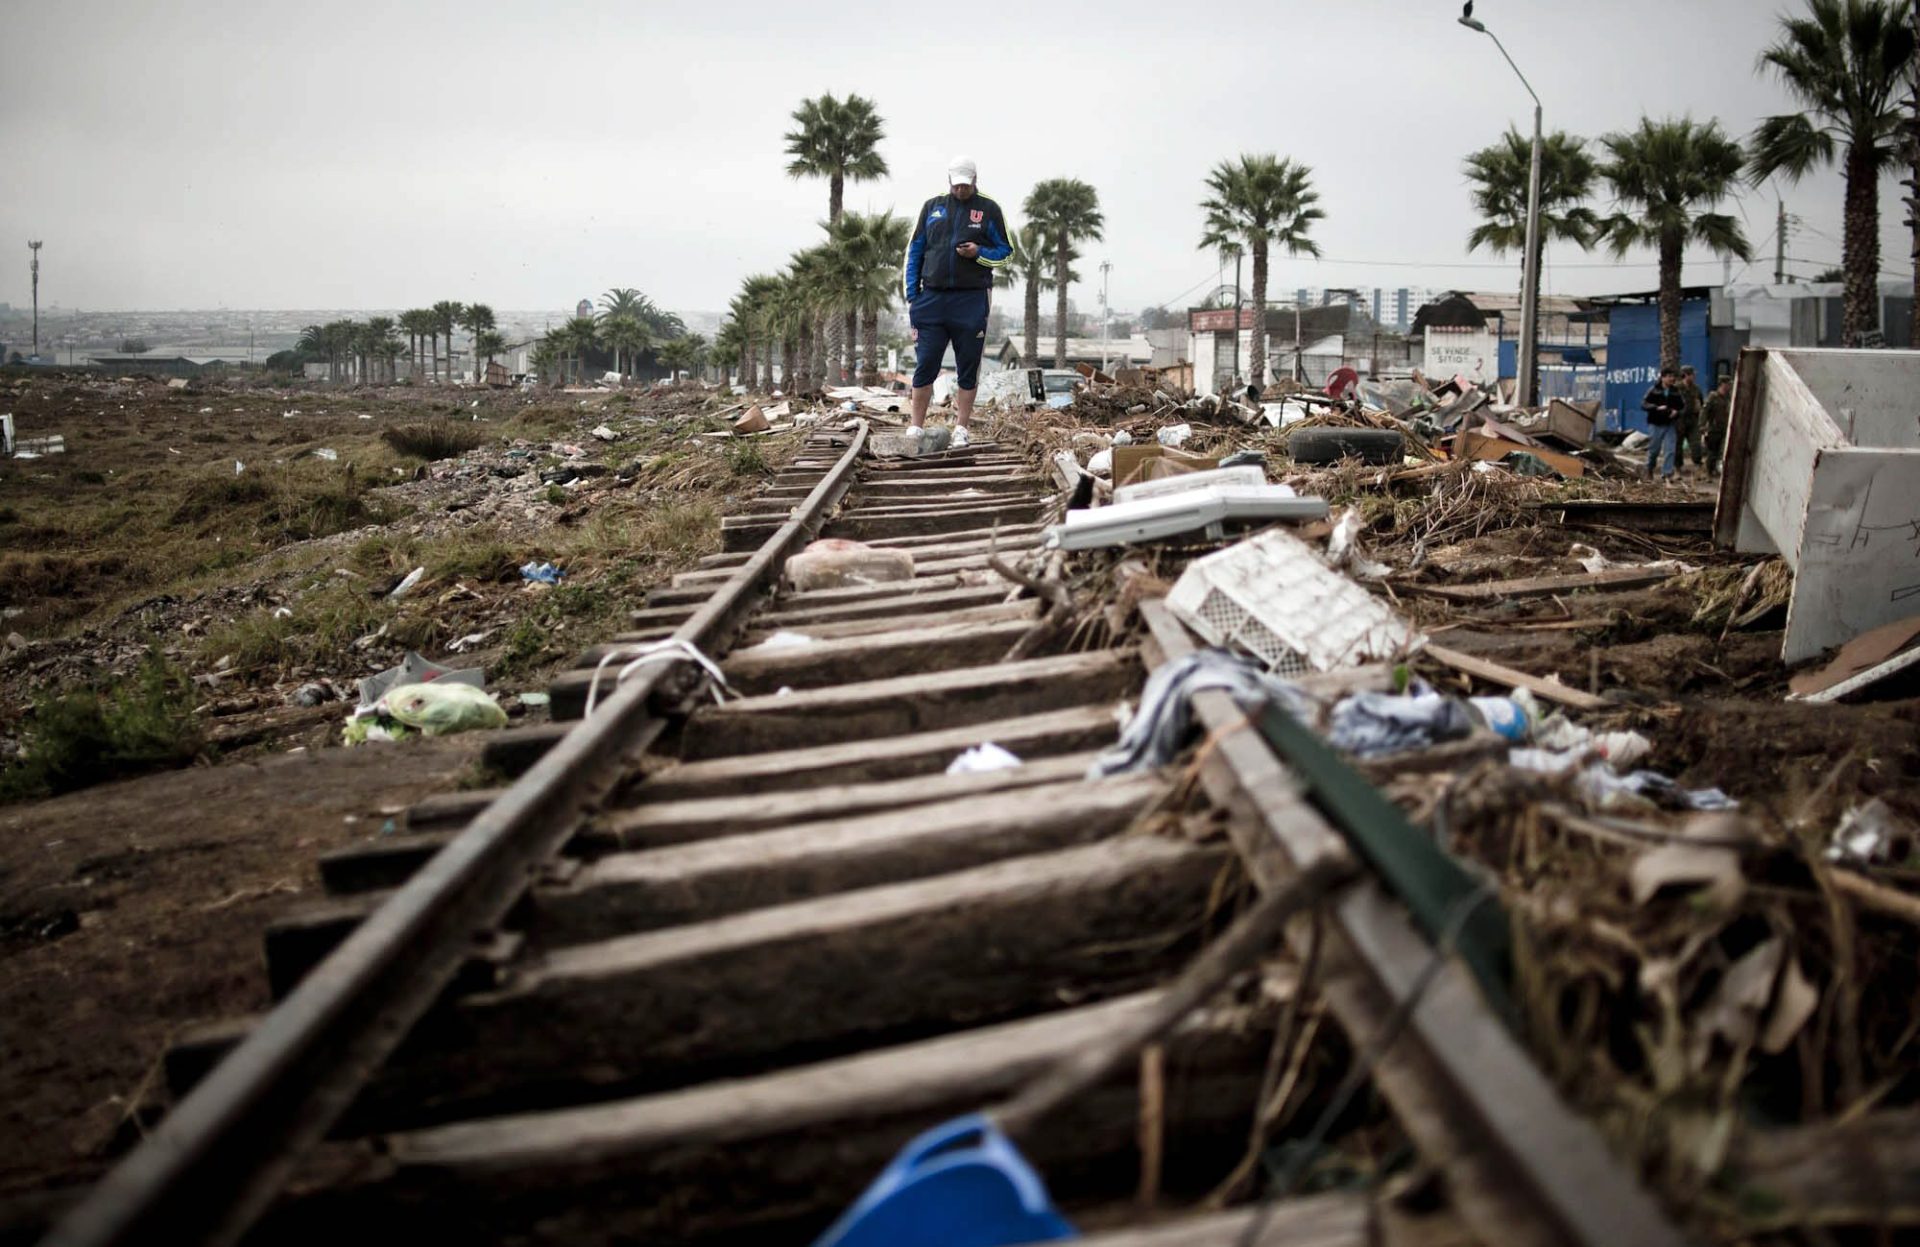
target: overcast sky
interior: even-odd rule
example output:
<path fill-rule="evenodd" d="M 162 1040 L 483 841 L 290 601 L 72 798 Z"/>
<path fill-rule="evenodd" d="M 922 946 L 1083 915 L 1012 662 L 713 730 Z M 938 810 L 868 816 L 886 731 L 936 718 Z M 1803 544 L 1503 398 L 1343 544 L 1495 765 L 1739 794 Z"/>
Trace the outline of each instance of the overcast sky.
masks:
<path fill-rule="evenodd" d="M 1246 152 L 1273 152 L 1311 165 L 1327 218 L 1316 230 L 1324 261 L 1276 260 L 1272 287 L 1370 285 L 1512 289 L 1518 267 L 1464 249 L 1473 222 L 1460 160 L 1510 124 L 1529 125 L 1530 101 L 1490 40 L 1458 26 L 1456 0 L 1216 0 L 1204 6 L 1157 3 L 962 5 L 758 2 L 498 3 L 193 0 L 185 4 L 71 1 L 12 6 L 0 44 L 0 257 L 0 301 L 28 302 L 27 238 L 44 238 L 42 301 L 94 309 L 400 307 L 449 298 L 511 308 L 561 307 L 615 285 L 635 285 L 672 309 L 722 309 L 743 274 L 772 269 L 816 238 L 827 188 L 785 176 L 782 135 L 803 96 L 856 91 L 878 102 L 891 178 L 848 187 L 851 208 L 909 212 L 942 188 L 948 156 L 965 151 L 1015 222 L 1035 180 L 1072 175 L 1096 186 L 1108 225 L 1080 272 L 1110 260 L 1113 306 L 1186 305 L 1211 291 L 1218 262 L 1197 249 L 1203 179 L 1214 162 Z M 1784 5 L 1763 0 L 1480 0 L 1477 10 L 1541 93 L 1548 126 L 1590 136 L 1669 113 L 1718 118 L 1738 137 L 1787 101 L 1753 66 Z M 1820 267 L 1840 259 L 1840 179 L 1828 172 L 1785 191 L 1788 209 L 1806 222 L 1789 252 Z M 1615 268 L 1604 255 L 1552 248 L 1545 280 L 1553 293 L 1651 289 L 1651 253 Z M 1759 260 L 1741 280 L 1770 274 L 1775 203 L 1770 187 L 1740 201 Z M 1907 258 L 1897 185 L 1882 191 L 1883 269 L 1900 274 Z M 1687 281 L 1718 283 L 1721 263 L 1689 257 Z"/>

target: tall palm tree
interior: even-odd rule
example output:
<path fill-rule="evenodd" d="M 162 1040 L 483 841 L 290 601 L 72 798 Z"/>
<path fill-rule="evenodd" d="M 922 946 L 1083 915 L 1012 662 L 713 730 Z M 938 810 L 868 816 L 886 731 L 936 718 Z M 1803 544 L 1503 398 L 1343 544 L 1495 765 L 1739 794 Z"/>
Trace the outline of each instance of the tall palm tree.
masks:
<path fill-rule="evenodd" d="M 1862 345 L 1879 330 L 1877 283 L 1880 257 L 1878 192 L 1881 176 L 1897 165 L 1903 153 L 1901 90 L 1912 82 L 1915 43 L 1910 0 L 1806 0 L 1806 16 L 1781 18 L 1781 37 L 1760 55 L 1759 69 L 1773 71 L 1802 111 L 1767 117 L 1753 136 L 1749 174 L 1756 183 L 1778 172 L 1794 183 L 1813 169 L 1839 163 L 1845 180 L 1842 258 L 1847 284 L 1843 302 L 1843 330 L 1848 345 Z"/>
<path fill-rule="evenodd" d="M 380 380 L 391 380 L 392 361 L 400 353 L 400 347 L 394 336 L 396 321 L 389 317 L 370 317 L 366 325 L 366 330 L 369 354 L 383 365 Z"/>
<path fill-rule="evenodd" d="M 865 344 L 860 353 L 865 365 L 859 379 L 859 384 L 878 385 L 878 319 L 898 293 L 898 265 L 912 232 L 911 220 L 895 216 L 889 211 L 878 215 L 849 213 L 831 227 L 829 249 L 839 257 L 840 288 L 848 309 L 859 316 Z"/>
<path fill-rule="evenodd" d="M 576 380 L 584 379 L 585 360 L 588 353 L 599 348 L 602 344 L 598 327 L 591 317 L 574 317 L 564 324 L 559 332 L 564 353 L 574 360 L 573 375 Z"/>
<path fill-rule="evenodd" d="M 877 147 L 884 136 L 884 124 L 872 101 L 853 93 L 842 102 L 829 93 L 802 102 L 791 115 L 796 127 L 785 135 L 789 177 L 821 176 L 829 179 L 829 228 L 842 218 L 846 180 L 872 180 L 886 176 L 889 170 Z M 851 311 L 832 326 L 828 344 L 830 382 L 838 375 L 843 356 L 851 354 L 855 330 Z"/>
<path fill-rule="evenodd" d="M 424 309 L 410 309 L 402 312 L 398 318 L 399 327 L 409 337 L 410 379 L 417 379 L 421 370 L 421 354 L 428 329 L 430 314 Z"/>
<path fill-rule="evenodd" d="M 486 371 L 492 364 L 496 356 L 504 350 L 507 344 L 505 336 L 495 329 L 484 329 L 477 333 L 475 338 L 474 349 L 478 366 L 478 379 L 483 382 L 486 380 Z"/>
<path fill-rule="evenodd" d="M 1531 165 L 1531 139 L 1510 127 L 1499 142 L 1469 155 L 1464 165 L 1472 190 L 1472 202 L 1482 221 L 1469 234 L 1469 250 L 1486 247 L 1496 256 L 1525 252 Z M 1534 255 L 1534 301 L 1537 308 L 1542 254 L 1549 241 L 1571 242 L 1590 249 L 1599 231 L 1600 218 L 1586 203 L 1592 192 L 1597 167 L 1583 140 L 1558 130 L 1543 137 L 1539 204 L 1540 224 Z M 1520 281 L 1521 306 L 1527 306 L 1526 258 L 1523 253 Z"/>
<path fill-rule="evenodd" d="M 1319 246 L 1308 236 L 1313 224 L 1323 218 L 1308 166 L 1268 154 L 1248 155 L 1218 164 L 1206 179 L 1210 195 L 1201 205 L 1206 217 L 1201 245 L 1216 250 L 1243 246 L 1252 256 L 1251 300 L 1254 316 L 1248 360 L 1250 382 L 1257 386 L 1265 385 L 1266 341 L 1266 298 L 1270 247 L 1279 246 L 1292 255 L 1320 255 Z"/>
<path fill-rule="evenodd" d="M 773 388 L 771 354 L 765 349 L 769 344 L 762 328 L 766 302 L 777 293 L 781 279 L 769 274 L 759 274 L 746 278 L 735 301 L 734 314 L 746 335 L 742 377 L 742 384 L 750 390 L 756 387 L 769 391 Z M 766 359 L 764 370 L 755 375 L 764 355 Z"/>
<path fill-rule="evenodd" d="M 872 101 L 853 93 L 842 102 L 829 93 L 814 99 L 804 99 L 791 115 L 796 127 L 785 135 L 788 175 L 796 179 L 814 175 L 829 179 L 829 222 L 837 222 L 842 214 L 846 180 L 872 180 L 887 176 L 889 169 L 876 147 L 884 137 L 884 124 Z"/>
<path fill-rule="evenodd" d="M 1636 246 L 1653 246 L 1659 261 L 1659 310 L 1662 367 L 1678 366 L 1683 249 L 1689 242 L 1702 244 L 1718 255 L 1750 260 L 1752 250 L 1736 217 L 1710 210 L 1732 195 L 1746 159 L 1740 144 L 1723 134 L 1717 122 L 1696 123 L 1690 118 L 1654 120 L 1643 117 L 1636 130 L 1605 135 L 1600 141 L 1608 156 L 1598 171 L 1615 197 L 1615 212 L 1602 223 L 1601 235 L 1617 258 Z"/>
<path fill-rule="evenodd" d="M 1024 207 L 1028 219 L 1043 229 L 1053 246 L 1056 299 L 1054 368 L 1066 366 L 1068 293 L 1072 279 L 1070 268 L 1076 242 L 1082 240 L 1096 241 L 1102 238 L 1104 219 L 1099 209 L 1097 193 L 1093 187 L 1077 179 L 1059 178 L 1039 182 L 1028 195 Z"/>
<path fill-rule="evenodd" d="M 453 374 L 453 333 L 464 309 L 460 303 L 453 301 L 441 301 L 435 303 L 431 310 L 435 319 L 436 334 L 446 340 L 446 368 L 447 380 L 451 382 Z M 436 380 L 438 372 L 438 366 L 436 361 Z"/>
<path fill-rule="evenodd" d="M 484 380 L 484 372 L 477 345 L 480 334 L 496 327 L 496 315 L 488 304 L 475 303 L 462 306 L 459 316 L 460 325 L 468 332 L 473 344 L 469 349 L 472 355 L 476 381 Z"/>
<path fill-rule="evenodd" d="M 645 325 L 634 315 L 607 313 L 598 320 L 600 342 L 614 353 L 614 371 L 630 376 L 635 370 L 635 362 L 638 355 L 652 344 L 650 335 Z"/>
<path fill-rule="evenodd" d="M 637 289 L 616 287 L 608 290 L 601 297 L 600 304 L 604 316 L 626 315 L 639 319 L 643 313 L 651 308 L 651 301 Z"/>
<path fill-rule="evenodd" d="M 724 385 L 728 379 L 728 369 L 742 359 L 745 343 L 745 339 L 739 321 L 732 314 L 720 324 L 711 345 L 709 361 L 720 369 L 719 381 Z"/>
<path fill-rule="evenodd" d="M 1055 289 L 1053 243 L 1042 225 L 1031 223 L 1014 232 L 1011 242 L 1010 270 L 1024 288 L 1024 321 L 1022 362 L 1027 367 L 1037 366 L 1040 294 Z M 1078 281 L 1078 275 L 1069 268 L 1069 281 Z M 1070 262 L 1079 258 L 1077 250 L 1070 255 Z"/>

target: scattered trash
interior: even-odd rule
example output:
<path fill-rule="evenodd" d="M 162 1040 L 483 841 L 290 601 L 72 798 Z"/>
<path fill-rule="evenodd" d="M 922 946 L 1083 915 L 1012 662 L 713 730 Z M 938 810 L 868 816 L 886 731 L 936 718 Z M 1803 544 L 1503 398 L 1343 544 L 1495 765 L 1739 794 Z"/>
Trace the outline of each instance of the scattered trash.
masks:
<path fill-rule="evenodd" d="M 185 390 L 188 386 L 188 379 L 176 377 L 168 380 L 166 384 L 168 389 L 173 390 Z"/>
<path fill-rule="evenodd" d="M 564 570 L 550 562 L 530 561 L 519 568 L 519 573 L 524 581 L 556 586 L 564 575 Z"/>
<path fill-rule="evenodd" d="M 275 607 L 270 616 L 275 620 L 292 618 L 293 614 L 291 609 L 285 606 Z"/>
<path fill-rule="evenodd" d="M 236 476 L 243 474 L 245 466 L 242 461 L 234 460 L 234 472 Z"/>
<path fill-rule="evenodd" d="M 339 457 L 337 450 L 326 448 L 314 449 L 312 453 L 314 457 L 330 462 L 338 461 Z"/>
<path fill-rule="evenodd" d="M 1156 433 L 1156 440 L 1159 445 L 1172 448 L 1179 448 L 1191 440 L 1192 428 L 1190 424 L 1182 423 L 1160 428 Z"/>
<path fill-rule="evenodd" d="M 1464 701 L 1427 691 L 1404 694 L 1359 693 L 1340 700 L 1329 713 L 1327 739 L 1335 747 L 1359 757 L 1373 757 L 1468 737 L 1476 724 Z"/>
<path fill-rule="evenodd" d="M 448 644 L 449 653 L 463 653 L 479 646 L 492 636 L 495 630 L 490 629 L 483 631 L 467 634 Z"/>
<path fill-rule="evenodd" d="M 1192 729 L 1191 700 L 1196 693 L 1211 689 L 1226 691 L 1243 709 L 1250 711 L 1269 702 L 1276 702 L 1305 722 L 1312 722 L 1315 705 L 1297 686 L 1265 672 L 1249 658 L 1210 646 L 1158 667 L 1149 678 L 1141 694 L 1139 704 L 1117 743 L 1098 757 L 1090 768 L 1089 778 L 1153 769 L 1167 764 L 1183 750 Z"/>
<path fill-rule="evenodd" d="M 356 710 L 343 731 L 344 744 L 353 745 L 373 740 L 384 741 L 401 740 L 412 734 L 439 736 L 474 730 L 485 730 L 507 726 L 508 716 L 491 695 L 473 685 L 441 679 L 433 683 L 400 685 L 390 688 L 371 706 Z"/>
<path fill-rule="evenodd" d="M 769 422 L 758 405 L 753 405 L 743 414 L 731 423 L 730 429 L 735 435 L 764 431 L 771 427 Z"/>
<path fill-rule="evenodd" d="M 1333 567 L 1343 569 L 1364 580 L 1384 580 L 1391 574 L 1392 568 L 1368 558 L 1359 549 L 1359 535 L 1364 527 L 1364 519 L 1358 507 L 1350 506 L 1344 510 L 1329 537 L 1328 562 Z"/>
<path fill-rule="evenodd" d="M 538 707 L 545 707 L 550 705 L 550 694 L 546 692 L 524 692 L 518 695 L 518 700 L 522 706 L 531 708 Z"/>
<path fill-rule="evenodd" d="M 968 749 L 954 759 L 945 772 L 949 775 L 982 773 L 1016 768 L 1023 765 L 1022 760 L 1007 750 L 995 744 L 988 742 Z"/>
<path fill-rule="evenodd" d="M 889 547 L 872 547 L 860 542 L 841 539 L 821 539 L 813 542 L 787 561 L 784 573 L 798 592 L 910 581 L 914 573 L 913 553 L 909 550 Z"/>
<path fill-rule="evenodd" d="M 1920 846 L 1920 829 L 1902 817 L 1881 798 L 1876 797 L 1845 811 L 1824 853 L 1828 860 L 1859 865 L 1879 865 L 1908 862 L 1914 857 L 1916 848 Z"/>
<path fill-rule="evenodd" d="M 1049 548 L 1080 550 L 1157 540 L 1202 530 L 1217 539 L 1223 536 L 1226 522 L 1323 519 L 1328 509 L 1323 498 L 1299 498 L 1288 485 L 1214 485 L 1179 493 L 1110 506 L 1068 512 L 1062 523 L 1045 531 Z"/>
<path fill-rule="evenodd" d="M 619 434 L 603 423 L 590 431 L 590 436 L 605 442 L 613 442 L 619 439 Z"/>
<path fill-rule="evenodd" d="M 1920 661 L 1920 647 L 1914 644 L 1920 637 L 1920 615 L 1882 625 L 1855 637 L 1841 646 L 1830 663 L 1817 671 L 1796 675 L 1789 682 L 1789 701 L 1832 702 L 1863 690 Z"/>
<path fill-rule="evenodd" d="M 424 566 L 419 566 L 414 569 L 389 591 L 386 596 L 388 600 L 398 600 L 405 597 L 423 578 L 426 570 Z"/>
<path fill-rule="evenodd" d="M 332 688 L 327 684 L 315 682 L 301 684 L 288 699 L 290 705 L 302 707 L 318 707 L 336 699 Z"/>
<path fill-rule="evenodd" d="M 484 673 L 477 669 L 453 669 L 432 662 L 410 650 L 397 665 L 375 675 L 359 680 L 358 706 L 363 709 L 372 707 L 392 688 L 410 684 L 457 683 L 484 689 Z M 384 635 L 384 628 L 374 635 Z"/>

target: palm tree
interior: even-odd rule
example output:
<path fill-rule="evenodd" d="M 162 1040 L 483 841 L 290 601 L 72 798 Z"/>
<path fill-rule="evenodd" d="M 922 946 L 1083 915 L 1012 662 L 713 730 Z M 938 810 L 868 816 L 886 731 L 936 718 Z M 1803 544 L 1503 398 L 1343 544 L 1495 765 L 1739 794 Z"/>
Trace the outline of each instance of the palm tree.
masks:
<path fill-rule="evenodd" d="M 872 180 L 886 176 L 889 169 L 876 147 L 884 136 L 884 125 L 872 101 L 852 93 L 842 102 L 830 93 L 803 101 L 791 116 L 797 127 L 785 135 L 788 175 L 796 179 L 813 175 L 829 179 L 829 228 L 841 221 L 846 180 Z M 830 381 L 839 375 L 843 356 L 851 354 L 855 330 L 853 312 L 846 311 L 844 324 L 832 324 L 828 342 Z"/>
<path fill-rule="evenodd" d="M 600 343 L 614 352 L 614 371 L 627 375 L 633 373 L 637 355 L 652 344 L 646 327 L 635 315 L 606 313 L 598 321 Z"/>
<path fill-rule="evenodd" d="M 483 383 L 486 379 L 486 371 L 492 364 L 496 356 L 504 350 L 507 344 L 505 336 L 495 329 L 483 329 L 476 335 L 474 349 L 477 360 L 482 361 L 478 367 L 478 377 Z"/>
<path fill-rule="evenodd" d="M 470 348 L 473 359 L 476 381 L 484 380 L 484 371 L 479 357 L 478 340 L 481 333 L 494 329 L 496 325 L 495 314 L 489 305 L 475 303 L 462 306 L 459 316 L 460 325 L 468 332 L 473 344 Z"/>
<path fill-rule="evenodd" d="M 430 327 L 431 313 L 425 309 L 410 309 L 401 313 L 398 319 L 400 329 L 408 334 L 410 343 L 411 377 L 417 379 L 421 371 L 423 346 Z"/>
<path fill-rule="evenodd" d="M 1319 246 L 1308 236 L 1313 223 L 1323 218 L 1308 166 L 1268 154 L 1248 155 L 1218 164 L 1206 179 L 1210 194 L 1201 206 L 1206 215 L 1201 245 L 1214 250 L 1244 247 L 1252 256 L 1251 304 L 1255 315 L 1248 360 L 1248 378 L 1252 385 L 1264 386 L 1267 338 L 1266 313 L 1269 249 L 1277 244 L 1291 255 L 1320 255 Z"/>
<path fill-rule="evenodd" d="M 366 324 L 366 339 L 368 346 L 368 354 L 382 363 L 383 368 L 381 380 L 391 380 L 392 361 L 400 352 L 400 345 L 394 337 L 396 322 L 392 317 L 371 317 Z"/>
<path fill-rule="evenodd" d="M 720 369 L 720 380 L 723 385 L 728 381 L 728 369 L 742 359 L 745 341 L 739 321 L 734 316 L 730 316 L 720 324 L 712 343 L 709 360 Z"/>
<path fill-rule="evenodd" d="M 1027 367 L 1037 366 L 1040 294 L 1055 288 L 1053 247 L 1044 226 L 1031 222 L 1023 228 L 1013 232 L 1010 270 L 1024 286 L 1024 320 L 1022 361 Z M 1069 281 L 1078 281 L 1078 275 L 1069 268 Z M 1074 250 L 1069 261 L 1078 259 L 1080 254 Z"/>
<path fill-rule="evenodd" d="M 1878 193 L 1881 176 L 1896 165 L 1903 153 L 1901 89 L 1912 83 L 1915 34 L 1910 25 L 1910 0 L 1807 0 L 1807 16 L 1781 19 L 1782 37 L 1759 56 L 1759 69 L 1775 72 L 1801 111 L 1766 118 L 1753 136 L 1749 173 L 1755 183 L 1779 172 L 1795 183 L 1813 169 L 1839 163 L 1845 179 L 1842 258 L 1847 280 L 1843 304 L 1843 331 L 1848 345 L 1864 345 L 1879 329 L 1877 286 L 1880 254 Z"/>
<path fill-rule="evenodd" d="M 450 384 L 453 376 L 453 336 L 454 330 L 464 310 L 460 303 L 453 301 L 441 301 L 434 304 L 431 310 L 434 317 L 437 335 L 444 338 L 447 344 L 446 359 L 446 368 L 447 378 Z M 438 373 L 438 366 L 436 361 L 436 380 Z"/>
<path fill-rule="evenodd" d="M 911 220 L 894 216 L 891 211 L 878 215 L 849 213 L 829 228 L 831 254 L 836 257 L 836 285 L 848 311 L 859 315 L 864 336 L 864 369 L 860 377 L 860 384 L 877 385 L 878 318 L 891 304 L 897 292 L 899 256 L 905 251 L 912 231 Z"/>
<path fill-rule="evenodd" d="M 685 366 L 696 379 L 702 376 L 710 353 L 710 345 L 703 335 L 694 333 L 673 341 L 684 344 Z"/>
<path fill-rule="evenodd" d="M 883 123 L 872 101 L 852 93 L 842 102 L 829 93 L 815 99 L 805 99 L 791 114 L 797 128 L 785 134 L 788 176 L 795 178 L 823 176 L 829 180 L 829 222 L 837 222 L 842 214 L 845 182 L 883 178 L 890 172 L 884 159 L 875 149 L 884 136 Z"/>
<path fill-rule="evenodd" d="M 1473 188 L 1472 201 L 1482 220 L 1469 235 L 1469 250 L 1486 246 L 1496 257 L 1525 250 L 1532 142 L 1511 126 L 1500 141 L 1468 156 L 1465 169 Z M 1548 241 L 1572 242 L 1587 250 L 1598 236 L 1599 216 L 1585 204 L 1592 192 L 1597 167 L 1581 138 L 1557 131 L 1545 136 L 1542 143 L 1539 228 L 1534 255 L 1534 301 L 1537 308 L 1541 256 Z M 1527 305 L 1526 258 L 1522 255 L 1521 306 Z"/>
<path fill-rule="evenodd" d="M 585 360 L 588 353 L 602 346 L 599 329 L 591 317 L 574 317 L 564 324 L 559 331 L 559 339 L 564 356 L 571 356 L 574 362 L 573 375 L 576 380 L 584 379 Z"/>
<path fill-rule="evenodd" d="M 650 301 L 636 288 L 611 288 L 602 295 L 600 303 L 604 316 L 630 316 L 638 319 L 652 306 Z"/>
<path fill-rule="evenodd" d="M 766 273 L 747 277 L 734 303 L 733 312 L 745 335 L 742 371 L 742 384 L 751 390 L 757 385 L 764 390 L 773 389 L 771 355 L 763 349 L 768 345 L 761 327 L 766 302 L 777 292 L 781 279 Z M 755 369 L 763 353 L 767 357 L 764 371 L 756 378 Z"/>
<path fill-rule="evenodd" d="M 1066 365 L 1068 292 L 1071 281 L 1070 266 L 1076 240 L 1101 240 L 1104 223 L 1095 189 L 1080 180 L 1060 178 L 1043 181 L 1035 186 L 1025 201 L 1025 212 L 1030 221 L 1043 229 L 1053 246 L 1056 296 L 1056 341 L 1054 367 L 1063 369 Z"/>
<path fill-rule="evenodd" d="M 1605 135 L 1600 141 L 1608 156 L 1598 172 L 1610 185 L 1617 210 L 1602 223 L 1601 235 L 1617 258 L 1640 244 L 1657 248 L 1659 264 L 1659 309 L 1662 367 L 1678 366 L 1682 255 L 1687 242 L 1702 243 L 1717 255 L 1751 259 L 1751 248 L 1736 217 L 1709 211 L 1731 195 L 1746 159 L 1740 145 L 1722 132 L 1717 122 L 1696 123 L 1690 118 L 1654 120 L 1643 117 L 1636 130 Z"/>

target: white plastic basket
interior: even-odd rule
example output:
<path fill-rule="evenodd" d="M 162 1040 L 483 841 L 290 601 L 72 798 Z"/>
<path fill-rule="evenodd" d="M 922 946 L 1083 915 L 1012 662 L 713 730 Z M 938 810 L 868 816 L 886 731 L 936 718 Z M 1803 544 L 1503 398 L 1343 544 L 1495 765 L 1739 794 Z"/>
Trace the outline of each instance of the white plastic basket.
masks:
<path fill-rule="evenodd" d="M 1281 676 L 1296 676 L 1396 658 L 1424 645 L 1424 638 L 1357 583 L 1323 565 L 1310 547 L 1285 531 L 1273 530 L 1189 564 L 1169 594 L 1168 605 L 1180 619 L 1211 644 L 1243 649 Z"/>

